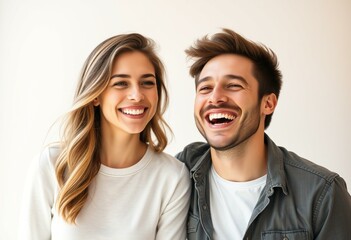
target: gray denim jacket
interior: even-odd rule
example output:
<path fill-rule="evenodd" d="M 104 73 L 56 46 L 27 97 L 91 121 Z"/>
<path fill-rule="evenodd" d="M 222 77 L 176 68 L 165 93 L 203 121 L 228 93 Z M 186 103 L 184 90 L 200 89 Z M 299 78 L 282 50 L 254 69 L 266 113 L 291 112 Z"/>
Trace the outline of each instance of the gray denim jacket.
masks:
<path fill-rule="evenodd" d="M 265 142 L 268 152 L 268 161 L 267 182 L 254 209 L 243 239 L 254 239 L 275 240 L 279 239 L 292 240 L 296 239 L 343 240 L 351 240 L 351 197 L 347 190 L 346 183 L 339 175 L 298 156 L 281 147 L 277 147 L 269 137 L 265 134 Z M 193 184 L 188 220 L 187 233 L 188 240 L 202 240 L 213 239 L 213 228 L 210 211 L 209 186 L 209 180 L 208 175 L 211 164 L 210 148 L 208 144 L 199 142 L 188 145 L 182 152 L 178 153 L 176 157 L 187 164 Z"/>

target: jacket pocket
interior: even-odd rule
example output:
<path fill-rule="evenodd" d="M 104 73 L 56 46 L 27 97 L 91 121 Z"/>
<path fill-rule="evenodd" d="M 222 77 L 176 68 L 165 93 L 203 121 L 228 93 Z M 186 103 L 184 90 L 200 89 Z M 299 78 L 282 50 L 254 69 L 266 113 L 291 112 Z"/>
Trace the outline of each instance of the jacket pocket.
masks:
<path fill-rule="evenodd" d="M 262 240 L 309 240 L 309 236 L 307 231 L 302 229 L 298 229 L 300 230 L 279 231 L 281 230 L 273 231 L 267 231 L 262 233 Z"/>
<path fill-rule="evenodd" d="M 192 214 L 190 214 L 188 218 L 187 228 L 187 232 L 189 233 L 193 233 L 197 231 L 199 223 L 199 218 Z"/>

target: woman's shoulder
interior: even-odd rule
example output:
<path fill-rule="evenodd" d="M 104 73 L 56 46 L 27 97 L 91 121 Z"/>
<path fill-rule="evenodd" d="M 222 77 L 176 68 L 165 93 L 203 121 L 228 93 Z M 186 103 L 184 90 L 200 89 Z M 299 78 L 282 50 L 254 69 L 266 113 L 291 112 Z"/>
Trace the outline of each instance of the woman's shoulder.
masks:
<path fill-rule="evenodd" d="M 177 173 L 187 171 L 187 169 L 184 163 L 178 160 L 178 159 L 166 152 L 156 152 L 150 149 L 152 157 L 152 162 L 157 166 L 163 170 L 166 171 L 175 172 Z"/>
<path fill-rule="evenodd" d="M 55 174 L 55 168 L 57 159 L 61 151 L 60 144 L 51 144 L 50 145 L 44 146 L 38 154 L 32 158 L 31 164 L 29 166 L 28 173 L 28 177 L 29 181 L 35 184 L 39 182 L 44 183 L 47 187 L 51 186 L 51 187 L 55 186 L 56 179 Z"/>
<path fill-rule="evenodd" d="M 46 145 L 36 157 L 36 158 L 40 168 L 48 168 L 46 167 L 52 168 L 54 169 L 57 159 L 61 152 L 61 147 L 59 143 L 51 143 L 53 144 Z"/>

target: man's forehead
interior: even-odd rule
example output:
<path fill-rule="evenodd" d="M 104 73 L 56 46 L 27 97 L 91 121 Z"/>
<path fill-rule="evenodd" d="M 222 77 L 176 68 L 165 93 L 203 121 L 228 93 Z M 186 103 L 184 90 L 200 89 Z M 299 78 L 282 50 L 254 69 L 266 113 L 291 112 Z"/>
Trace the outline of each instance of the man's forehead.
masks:
<path fill-rule="evenodd" d="M 254 77 L 253 74 L 253 62 L 249 59 L 245 57 L 239 55 L 233 54 L 224 54 L 215 57 L 208 61 L 203 68 L 198 76 L 195 80 L 197 85 L 201 82 L 206 81 L 213 79 L 222 79 L 231 80 L 235 79 L 240 80 L 246 80 L 248 78 Z"/>
<path fill-rule="evenodd" d="M 253 62 L 250 59 L 240 55 L 234 54 L 223 54 L 215 57 L 209 60 L 204 66 L 200 73 L 199 78 L 205 74 L 217 74 L 222 73 L 223 75 L 232 74 L 236 72 L 234 71 L 243 71 L 243 72 L 247 71 L 251 72 L 253 66 Z"/>

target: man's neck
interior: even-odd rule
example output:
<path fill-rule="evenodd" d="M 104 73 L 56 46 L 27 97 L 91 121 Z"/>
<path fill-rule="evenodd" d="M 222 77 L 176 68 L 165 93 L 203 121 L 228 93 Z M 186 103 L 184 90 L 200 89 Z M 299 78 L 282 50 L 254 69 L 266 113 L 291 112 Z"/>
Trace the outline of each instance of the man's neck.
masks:
<path fill-rule="evenodd" d="M 225 151 L 219 151 L 211 148 L 211 153 L 212 161 L 214 168 L 219 175 L 223 178 L 230 181 L 242 182 L 256 179 L 266 174 L 267 170 L 267 161 L 266 148 L 264 142 L 264 132 L 260 133 L 257 133 L 242 143 L 232 148 Z"/>

